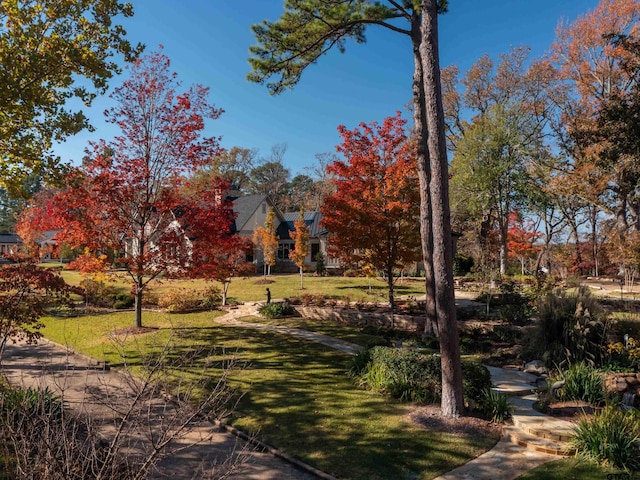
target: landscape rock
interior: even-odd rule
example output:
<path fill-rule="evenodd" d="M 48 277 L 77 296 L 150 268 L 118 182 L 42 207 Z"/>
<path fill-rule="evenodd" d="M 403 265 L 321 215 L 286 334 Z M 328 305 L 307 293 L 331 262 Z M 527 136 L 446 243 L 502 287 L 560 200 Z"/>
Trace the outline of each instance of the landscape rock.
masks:
<path fill-rule="evenodd" d="M 548 371 L 541 360 L 533 360 L 533 361 L 526 363 L 523 370 L 524 372 L 540 376 L 548 374 Z"/>

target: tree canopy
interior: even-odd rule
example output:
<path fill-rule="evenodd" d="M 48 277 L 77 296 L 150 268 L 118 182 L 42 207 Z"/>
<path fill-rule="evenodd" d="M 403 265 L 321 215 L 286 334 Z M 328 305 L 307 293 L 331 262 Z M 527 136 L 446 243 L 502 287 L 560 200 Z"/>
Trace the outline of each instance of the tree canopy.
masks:
<path fill-rule="evenodd" d="M 328 195 L 322 208 L 323 224 L 329 232 L 329 251 L 345 265 L 361 269 L 368 267 L 383 272 L 388 282 L 388 296 L 390 305 L 394 307 L 394 271 L 420 259 L 420 238 L 415 223 L 419 213 L 419 193 L 416 180 L 417 172 L 415 145 L 404 133 L 405 120 L 398 115 L 386 118 L 380 126 L 376 123 L 364 124 L 354 130 L 338 127 L 343 141 L 336 149 L 346 158 L 328 166 L 328 171 L 334 175 L 335 193 Z"/>
<path fill-rule="evenodd" d="M 106 92 L 108 79 L 121 71 L 115 59 L 120 55 L 127 61 L 133 60 L 142 49 L 141 45 L 133 46 L 126 40 L 124 27 L 114 22 L 117 17 L 130 17 L 133 13 L 132 5 L 114 0 L 7 0 L 0 4 L 0 150 L 0 185 L 15 195 L 20 191 L 22 179 L 32 173 L 41 173 L 52 179 L 60 172 L 60 160 L 52 151 L 52 145 L 90 126 L 86 117 L 76 104 L 89 106 L 96 95 Z"/>

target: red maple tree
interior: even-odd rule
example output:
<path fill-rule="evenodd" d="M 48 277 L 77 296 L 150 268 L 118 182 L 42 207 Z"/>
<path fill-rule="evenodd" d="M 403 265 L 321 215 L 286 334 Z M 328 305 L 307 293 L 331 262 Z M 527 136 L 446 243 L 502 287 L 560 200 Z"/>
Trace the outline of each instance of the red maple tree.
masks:
<path fill-rule="evenodd" d="M 180 85 L 175 74 L 171 72 L 169 59 L 159 51 L 141 58 L 130 67 L 131 77 L 111 95 L 117 105 L 105 113 L 107 120 L 120 128 L 121 134 L 110 142 L 102 141 L 92 144 L 82 167 L 68 180 L 68 188 L 57 197 L 58 213 L 64 221 L 64 235 L 76 245 L 84 245 L 95 251 L 113 250 L 121 253 L 121 262 L 132 281 L 132 292 L 135 298 L 135 326 L 142 327 L 142 296 L 148 284 L 161 275 L 178 275 L 193 267 L 199 257 L 197 243 L 202 236 L 196 235 L 194 223 L 187 220 L 198 215 L 198 232 L 211 231 L 207 235 L 227 236 L 232 218 L 231 210 L 223 200 L 224 185 L 214 182 L 195 195 L 183 195 L 185 180 L 209 159 L 220 153 L 218 138 L 201 137 L 205 118 L 216 119 L 223 112 L 213 107 L 207 100 L 208 89 L 196 84 L 184 93 L 175 92 Z M 194 213 L 208 208 L 207 215 Z"/>
<path fill-rule="evenodd" d="M 188 185 L 183 194 L 186 207 L 182 208 L 177 219 L 182 231 L 189 239 L 190 252 L 187 258 L 188 264 L 184 269 L 189 276 L 222 283 L 222 304 L 226 305 L 229 286 L 233 278 L 252 274 L 255 268 L 253 263 L 247 261 L 247 256 L 254 250 L 250 240 L 239 236 L 233 232 L 235 215 L 231 201 L 224 196 L 229 187 L 228 182 L 214 178 L 206 181 Z M 189 201 L 190 198 L 198 198 L 197 202 Z"/>
<path fill-rule="evenodd" d="M 73 291 L 64 281 L 58 272 L 53 269 L 38 266 L 33 259 L 13 257 L 14 264 L 0 266 L 0 360 L 8 341 L 24 340 L 28 343 L 34 343 L 42 336 L 38 330 L 43 326 L 39 319 L 52 304 L 69 302 L 69 294 Z"/>
<path fill-rule="evenodd" d="M 360 267 L 371 266 L 385 274 L 388 284 L 388 295 L 390 306 L 394 308 L 394 270 L 421 259 L 419 219 L 419 195 L 415 146 L 406 135 L 404 128 L 406 123 L 397 112 L 397 116 L 385 118 L 381 126 L 375 122 L 368 125 L 363 123 L 352 131 L 343 126 L 337 128 L 344 141 L 336 149 L 347 161 L 337 161 L 327 167 L 327 171 L 334 176 L 335 193 L 328 195 L 322 208 L 323 222 L 329 233 L 329 249 L 332 256 L 341 260 L 346 265 L 354 265 Z"/>
<path fill-rule="evenodd" d="M 521 264 L 521 274 L 525 275 L 525 265 L 527 260 L 532 258 L 533 255 L 540 251 L 540 247 L 534 244 L 543 234 L 535 230 L 533 221 L 529 220 L 525 220 L 519 212 L 512 212 L 509 217 L 509 226 L 507 236 L 507 243 L 508 253 L 510 257 L 518 259 Z"/>
<path fill-rule="evenodd" d="M 23 245 L 22 248 L 23 253 L 34 258 L 44 256 L 47 252 L 39 247 L 39 242 L 44 236 L 45 232 L 60 229 L 60 219 L 55 215 L 53 200 L 57 192 L 54 188 L 45 188 L 34 195 L 20 213 L 17 218 L 16 228 L 16 232 L 22 240 Z"/>

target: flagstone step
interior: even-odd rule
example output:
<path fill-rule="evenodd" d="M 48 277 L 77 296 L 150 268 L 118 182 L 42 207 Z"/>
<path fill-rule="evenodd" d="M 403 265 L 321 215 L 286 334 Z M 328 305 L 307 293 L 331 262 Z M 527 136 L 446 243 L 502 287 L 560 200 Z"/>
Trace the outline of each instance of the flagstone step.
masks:
<path fill-rule="evenodd" d="M 568 442 L 574 435 L 575 427 L 574 423 L 547 415 L 534 409 L 533 405 L 536 399 L 535 395 L 525 397 L 515 397 L 511 399 L 512 411 L 512 419 L 514 426 L 528 434 L 542 438 L 560 442 Z"/>
<path fill-rule="evenodd" d="M 511 397 L 529 396 L 538 389 L 537 383 L 539 379 L 537 376 L 516 370 L 486 366 L 490 373 L 492 382 L 492 386 L 491 390 Z"/>
<path fill-rule="evenodd" d="M 515 426 L 508 426 L 503 428 L 503 436 L 507 438 L 513 443 L 533 451 L 559 456 L 569 456 L 574 454 L 575 450 L 565 441 L 558 441 L 547 438 L 543 438 L 533 434 L 528 433 Z"/>
<path fill-rule="evenodd" d="M 528 417 L 520 415 L 513 415 L 513 425 L 525 433 L 544 439 L 560 442 L 567 442 L 573 438 L 574 434 L 575 424 L 569 422 L 556 419 L 551 417 L 541 416 Z"/>

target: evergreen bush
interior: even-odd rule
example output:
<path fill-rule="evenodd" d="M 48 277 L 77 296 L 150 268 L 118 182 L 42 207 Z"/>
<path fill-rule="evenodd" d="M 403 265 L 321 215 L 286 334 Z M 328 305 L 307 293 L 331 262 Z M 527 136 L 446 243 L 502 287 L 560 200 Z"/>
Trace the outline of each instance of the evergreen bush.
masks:
<path fill-rule="evenodd" d="M 279 318 L 295 315 L 297 312 L 294 307 L 287 303 L 272 303 L 261 306 L 258 311 L 262 316 L 270 319 Z"/>
<path fill-rule="evenodd" d="M 441 395 L 441 360 L 439 354 L 425 354 L 418 351 L 404 348 L 394 348 L 378 346 L 371 349 L 369 363 L 362 369 L 358 379 L 361 385 L 378 392 L 385 393 L 405 401 L 414 401 L 418 403 L 428 403 L 440 401 Z M 463 390 L 466 403 L 472 407 L 482 405 L 484 397 L 484 391 L 491 386 L 489 371 L 479 363 L 470 361 L 463 361 L 462 367 L 463 373 Z"/>

